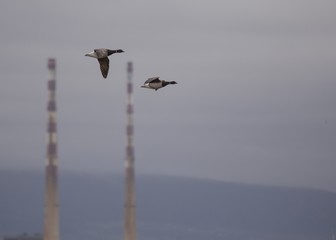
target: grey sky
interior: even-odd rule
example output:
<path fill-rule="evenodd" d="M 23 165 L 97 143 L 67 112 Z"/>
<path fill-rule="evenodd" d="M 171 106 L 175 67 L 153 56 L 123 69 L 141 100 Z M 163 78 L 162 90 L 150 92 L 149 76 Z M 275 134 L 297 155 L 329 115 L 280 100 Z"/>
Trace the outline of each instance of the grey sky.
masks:
<path fill-rule="evenodd" d="M 135 136 L 136 168 L 138 172 L 189 176 L 252 183 L 272 184 L 321 188 L 336 191 L 336 78 L 336 30 L 335 1 L 321 0 L 303 1 L 299 0 L 183 1 L 146 1 L 97 1 L 81 3 L 74 1 L 2 1 L 0 9 L 0 73 L 1 77 L 0 98 L 0 130 L 1 168 L 43 169 L 45 154 L 46 105 L 47 97 L 46 83 L 48 76 L 46 65 L 47 57 L 57 58 L 57 94 L 60 168 L 93 173 L 123 171 L 125 147 L 126 62 L 134 62 Z M 106 80 L 102 79 L 97 61 L 83 55 L 98 47 L 121 48 L 126 53 L 110 56 L 110 73 Z M 177 81 L 179 85 L 169 86 L 156 92 L 139 87 L 150 76 L 159 76 L 163 79 Z"/>

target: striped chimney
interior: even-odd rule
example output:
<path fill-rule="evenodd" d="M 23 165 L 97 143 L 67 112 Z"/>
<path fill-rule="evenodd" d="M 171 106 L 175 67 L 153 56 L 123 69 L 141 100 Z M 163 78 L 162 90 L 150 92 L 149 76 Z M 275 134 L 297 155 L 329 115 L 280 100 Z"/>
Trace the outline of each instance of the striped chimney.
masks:
<path fill-rule="evenodd" d="M 125 167 L 125 213 L 124 240 L 136 240 L 136 216 L 135 207 L 136 209 L 135 200 L 135 180 L 134 159 L 133 136 L 134 132 L 133 121 L 133 89 L 132 80 L 133 70 L 133 66 L 132 62 L 128 62 L 127 67 L 127 79 L 128 77 L 127 86 L 127 122 L 127 126 L 126 128 L 127 140 L 126 152 Z"/>
<path fill-rule="evenodd" d="M 47 132 L 46 155 L 45 186 L 45 202 L 44 235 L 44 240 L 59 240 L 59 214 L 58 191 L 58 185 L 57 172 L 58 168 L 57 149 L 57 140 L 56 107 L 56 60 L 51 57 L 48 61 L 48 67 L 50 75 L 47 86 L 49 95 L 48 98 L 47 108 L 48 114 Z"/>

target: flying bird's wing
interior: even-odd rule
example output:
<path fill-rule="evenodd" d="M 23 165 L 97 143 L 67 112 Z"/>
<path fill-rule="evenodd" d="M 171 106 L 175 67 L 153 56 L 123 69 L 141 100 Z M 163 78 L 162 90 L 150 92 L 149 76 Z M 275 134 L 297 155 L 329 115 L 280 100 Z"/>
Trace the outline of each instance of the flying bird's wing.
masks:
<path fill-rule="evenodd" d="M 159 77 L 152 77 L 150 78 L 149 78 L 144 82 L 147 83 L 160 82 Z"/>
<path fill-rule="evenodd" d="M 98 59 L 100 66 L 101 72 L 104 78 L 106 78 L 108 74 L 109 68 L 109 60 L 106 56 L 105 58 L 98 58 Z"/>

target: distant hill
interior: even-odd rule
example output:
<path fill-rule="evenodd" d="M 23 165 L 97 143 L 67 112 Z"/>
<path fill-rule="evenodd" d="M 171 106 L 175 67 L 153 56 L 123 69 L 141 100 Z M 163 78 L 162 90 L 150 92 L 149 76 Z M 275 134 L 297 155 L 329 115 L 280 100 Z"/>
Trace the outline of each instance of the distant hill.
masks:
<path fill-rule="evenodd" d="M 307 189 L 276 187 L 270 187 L 177 177 L 143 175 L 137 177 L 137 218 L 138 240 L 157 239 L 163 240 L 178 239 L 188 240 L 221 239 L 282 239 L 286 240 L 315 239 L 331 239 L 331 232 L 336 226 L 336 193 Z M 62 240 L 72 240 L 76 239 L 85 240 L 104 240 L 123 239 L 123 192 L 124 179 L 122 175 L 101 176 L 81 175 L 68 172 L 62 174 L 60 178 L 61 234 Z M 0 235 L 11 235 L 26 232 L 31 233 L 42 232 L 43 228 L 44 173 L 11 171 L 0 171 Z"/>

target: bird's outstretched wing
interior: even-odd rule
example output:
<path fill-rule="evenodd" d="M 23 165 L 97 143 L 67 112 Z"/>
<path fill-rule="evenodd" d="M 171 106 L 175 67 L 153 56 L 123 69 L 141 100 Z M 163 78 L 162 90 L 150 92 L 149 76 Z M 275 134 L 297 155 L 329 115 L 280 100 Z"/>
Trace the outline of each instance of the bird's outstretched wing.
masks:
<path fill-rule="evenodd" d="M 160 82 L 159 77 L 152 77 L 150 78 L 149 78 L 144 82 L 147 83 Z"/>
<path fill-rule="evenodd" d="M 106 78 L 108 74 L 109 68 L 109 60 L 106 56 L 105 58 L 98 58 L 98 59 L 100 66 L 101 72 L 104 78 Z"/>

